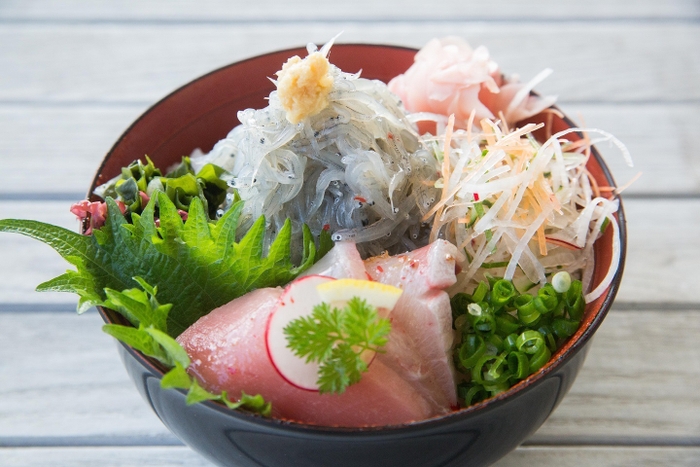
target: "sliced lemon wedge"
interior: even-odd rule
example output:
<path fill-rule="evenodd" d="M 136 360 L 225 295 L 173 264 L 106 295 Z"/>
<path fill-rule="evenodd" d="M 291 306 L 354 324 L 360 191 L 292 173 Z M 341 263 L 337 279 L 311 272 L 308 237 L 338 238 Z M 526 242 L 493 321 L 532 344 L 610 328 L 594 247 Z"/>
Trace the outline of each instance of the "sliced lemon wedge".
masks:
<path fill-rule="evenodd" d="M 378 309 L 392 310 L 402 294 L 403 290 L 399 288 L 374 281 L 354 279 L 340 279 L 333 281 L 329 281 L 316 286 L 317 292 L 322 301 L 326 302 L 334 306 L 344 306 L 352 297 L 358 297 L 365 300 L 368 304 L 373 306 Z"/>

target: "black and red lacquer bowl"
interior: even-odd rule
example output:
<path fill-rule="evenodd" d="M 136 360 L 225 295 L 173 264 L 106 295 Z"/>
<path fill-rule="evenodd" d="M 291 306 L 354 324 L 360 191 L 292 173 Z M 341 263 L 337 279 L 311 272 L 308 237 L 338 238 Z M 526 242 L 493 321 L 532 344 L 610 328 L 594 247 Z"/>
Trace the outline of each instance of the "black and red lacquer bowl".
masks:
<path fill-rule="evenodd" d="M 476 405 L 439 417 L 398 426 L 359 428 L 320 427 L 273 419 L 228 409 L 218 403 L 206 402 L 187 406 L 184 391 L 160 389 L 163 367 L 128 346 L 120 345 L 119 350 L 129 375 L 146 401 L 169 429 L 181 440 L 213 463 L 224 466 L 308 467 L 325 466 L 401 466 L 487 466 L 514 449 L 545 421 L 569 390 L 581 368 L 593 335 L 608 312 L 619 287 L 624 263 L 626 236 L 624 214 L 621 207 L 617 214 L 621 241 L 621 262 L 614 280 L 602 297 L 588 305 L 580 329 L 540 371 L 501 394 Z M 305 56 L 305 49 L 299 48 L 262 55 L 218 69 L 180 88 L 153 106 L 126 130 L 102 162 L 90 190 L 117 175 L 122 167 L 147 154 L 160 167 L 168 167 L 198 147 L 207 152 L 236 125 L 238 110 L 264 107 L 273 85 L 269 79 L 291 55 Z M 362 71 L 362 77 L 387 81 L 412 65 L 416 50 L 383 45 L 334 45 L 330 60 L 346 72 Z M 611 260 L 613 247 L 611 228 L 595 243 L 594 285 L 604 277 Z M 614 181 L 598 152 L 594 150 L 587 167 L 600 185 L 614 186 Z M 547 120 L 552 133 L 573 126 L 570 120 L 550 115 Z M 121 316 L 109 309 L 100 309 L 105 321 L 125 324 Z"/>

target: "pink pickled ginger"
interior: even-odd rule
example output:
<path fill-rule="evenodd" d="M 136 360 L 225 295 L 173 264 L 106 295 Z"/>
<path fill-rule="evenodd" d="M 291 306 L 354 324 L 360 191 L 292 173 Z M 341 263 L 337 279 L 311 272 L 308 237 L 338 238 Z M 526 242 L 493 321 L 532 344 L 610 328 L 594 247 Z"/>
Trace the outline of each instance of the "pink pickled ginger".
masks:
<path fill-rule="evenodd" d="M 502 111 L 508 123 L 513 123 L 537 114 L 554 103 L 554 97 L 542 98 L 528 95 L 533 83 L 522 84 L 514 80 L 506 80 L 501 74 L 498 66 L 490 57 L 488 50 L 483 45 L 474 49 L 463 39 L 456 37 L 448 37 L 441 39 L 434 39 L 429 42 L 416 54 L 413 65 L 403 74 L 392 79 L 388 85 L 390 90 L 401 98 L 406 109 L 410 112 L 425 112 L 448 116 L 454 114 L 456 128 L 466 128 L 472 111 L 477 122 L 484 118 L 497 119 Z M 525 97 L 521 98 L 520 90 L 524 90 Z"/>

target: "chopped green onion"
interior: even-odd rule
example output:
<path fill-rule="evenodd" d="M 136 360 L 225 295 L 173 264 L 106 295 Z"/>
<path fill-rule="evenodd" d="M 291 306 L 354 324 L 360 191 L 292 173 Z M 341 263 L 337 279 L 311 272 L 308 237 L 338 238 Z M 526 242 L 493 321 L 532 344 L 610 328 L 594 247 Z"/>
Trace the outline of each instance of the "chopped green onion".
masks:
<path fill-rule="evenodd" d="M 490 390 L 486 386 L 492 386 L 497 385 L 507 380 L 510 375 L 506 372 L 504 373 L 503 371 L 505 359 L 502 355 L 483 355 L 471 369 L 472 382 L 484 385 L 487 390 Z"/>
<path fill-rule="evenodd" d="M 535 298 L 528 294 L 524 294 L 515 298 L 513 303 L 517 310 L 518 317 L 523 324 L 529 325 L 537 321 L 541 315 L 536 306 L 535 302 Z"/>
<path fill-rule="evenodd" d="M 545 324 L 540 326 L 538 330 L 543 336 L 545 340 L 547 347 L 552 351 L 556 351 L 557 347 L 554 331 L 550 325 Z"/>
<path fill-rule="evenodd" d="M 539 289 L 537 297 L 540 300 L 536 303 L 541 303 L 543 307 L 544 311 L 540 311 L 543 313 L 547 313 L 553 311 L 556 307 L 559 302 L 559 299 L 556 291 L 551 284 L 546 284 Z"/>
<path fill-rule="evenodd" d="M 514 333 L 510 334 L 504 339 L 503 344 L 504 349 L 510 351 L 517 351 L 517 339 L 518 335 Z"/>
<path fill-rule="evenodd" d="M 488 397 L 488 394 L 481 385 L 467 385 L 459 386 L 458 391 L 460 398 L 464 399 L 466 407 L 467 406 L 485 399 Z"/>
<path fill-rule="evenodd" d="M 458 293 L 451 298 L 450 302 L 452 313 L 453 321 L 457 319 L 462 314 L 466 313 L 468 304 L 472 302 L 471 296 L 465 293 Z"/>
<path fill-rule="evenodd" d="M 552 328 L 557 337 L 561 339 L 566 338 L 571 336 L 575 333 L 579 326 L 581 322 L 575 320 L 569 319 L 555 319 L 552 324 Z"/>
<path fill-rule="evenodd" d="M 541 350 L 531 357 L 530 362 L 530 374 L 534 373 L 543 367 L 551 357 L 551 353 L 548 347 L 543 346 Z"/>
<path fill-rule="evenodd" d="M 503 338 L 502 338 L 495 333 L 490 335 L 488 339 L 488 343 L 495 347 L 497 352 L 499 352 L 504 349 L 503 348 L 504 344 Z"/>
<path fill-rule="evenodd" d="M 521 380 L 529 376 L 530 363 L 525 353 L 517 351 L 511 351 L 508 355 L 507 360 L 508 368 L 511 373 L 513 378 L 517 380 Z"/>
<path fill-rule="evenodd" d="M 511 281 L 503 279 L 499 280 L 493 285 L 491 295 L 491 300 L 494 305 L 501 306 L 507 304 L 511 299 L 517 295 L 515 288 Z"/>
<path fill-rule="evenodd" d="M 568 291 L 571 286 L 572 281 L 570 274 L 566 271 L 561 271 L 552 276 L 551 283 L 556 292 L 560 293 L 564 293 Z"/>
<path fill-rule="evenodd" d="M 581 281 L 571 279 L 569 274 L 563 271 L 552 276 L 552 283 L 542 285 L 535 295 L 519 291 L 511 281 L 484 273 L 485 281 L 480 282 L 472 294 L 456 294 L 451 301 L 454 326 L 462 340 L 456 347 L 454 357 L 456 364 L 466 380 L 458 386 L 458 394 L 461 402 L 466 406 L 507 390 L 513 385 L 544 367 L 563 341 L 577 332 L 585 307 Z"/>
<path fill-rule="evenodd" d="M 503 314 L 496 315 L 495 320 L 496 322 L 497 332 L 505 336 L 516 332 L 520 329 L 521 325 L 517 318 L 510 314 L 506 313 L 501 313 Z"/>
<path fill-rule="evenodd" d="M 472 328 L 473 329 L 483 334 L 493 334 L 496 330 L 496 323 L 494 313 L 488 304 L 484 302 L 478 304 L 474 303 L 468 305 L 468 318 Z"/>
<path fill-rule="evenodd" d="M 486 296 L 489 291 L 489 287 L 485 282 L 480 282 L 476 289 L 472 295 L 472 302 L 483 302 L 486 298 Z"/>
<path fill-rule="evenodd" d="M 481 306 L 477 303 L 470 303 L 467 307 L 467 309 L 468 313 L 472 316 L 478 317 L 482 315 L 483 314 L 483 310 Z"/>
<path fill-rule="evenodd" d="M 484 354 L 486 350 L 486 344 L 481 336 L 474 334 L 469 334 L 460 348 L 458 357 L 461 364 L 465 369 L 470 369 L 475 366 L 478 361 Z"/>
<path fill-rule="evenodd" d="M 566 294 L 566 299 L 568 311 L 570 318 L 575 320 L 580 321 L 583 316 L 583 313 L 585 309 L 585 301 L 582 292 L 582 282 L 577 280 L 572 282 L 571 286 Z"/>
<path fill-rule="evenodd" d="M 534 354 L 540 351 L 545 345 L 544 339 L 541 333 L 533 330 L 525 331 L 518 336 L 516 343 L 518 350 L 524 352 L 528 354 Z"/>
<path fill-rule="evenodd" d="M 503 377 L 504 374 L 503 370 L 507 367 L 504 353 L 496 357 L 494 361 L 489 367 L 488 371 L 485 375 L 488 381 L 495 381 Z"/>

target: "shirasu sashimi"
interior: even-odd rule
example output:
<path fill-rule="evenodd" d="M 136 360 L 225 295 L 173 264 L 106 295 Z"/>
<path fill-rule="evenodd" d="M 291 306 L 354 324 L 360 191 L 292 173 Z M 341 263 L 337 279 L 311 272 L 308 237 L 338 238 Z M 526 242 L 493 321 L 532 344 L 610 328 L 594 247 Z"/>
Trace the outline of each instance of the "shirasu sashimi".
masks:
<path fill-rule="evenodd" d="M 260 215 L 264 215 L 270 226 L 267 235 L 270 240 L 288 218 L 292 220 L 294 231 L 299 235 L 304 222 L 316 236 L 323 230 L 330 231 L 335 241 L 355 241 L 363 257 L 389 252 L 403 252 L 427 244 L 429 229 L 421 220 L 435 202 L 438 192 L 433 183 L 437 177 L 434 156 L 428 151 L 400 105 L 399 99 L 380 81 L 361 78 L 358 74 L 346 73 L 330 64 L 327 71 L 333 83 L 328 92 L 317 99 L 326 101 L 326 106 L 319 111 L 315 101 L 309 106 L 315 110 L 295 124 L 299 117 L 296 109 L 291 119 L 280 98 L 281 88 L 269 94 L 269 106 L 258 110 L 249 109 L 239 112 L 240 123 L 204 157 L 193 159 L 193 164 L 215 163 L 231 173 L 230 185 L 245 203 L 239 231 L 244 233 Z M 330 44 L 318 51 L 309 46 L 308 75 L 319 76 L 318 56 L 326 57 Z M 302 64 L 297 56 L 283 71 Z M 300 100 L 308 99 L 309 89 L 302 89 Z M 325 86 L 327 76 L 320 76 L 318 81 Z M 303 76 L 296 81 L 308 80 L 309 76 Z M 311 87 L 323 88 L 313 82 Z"/>

